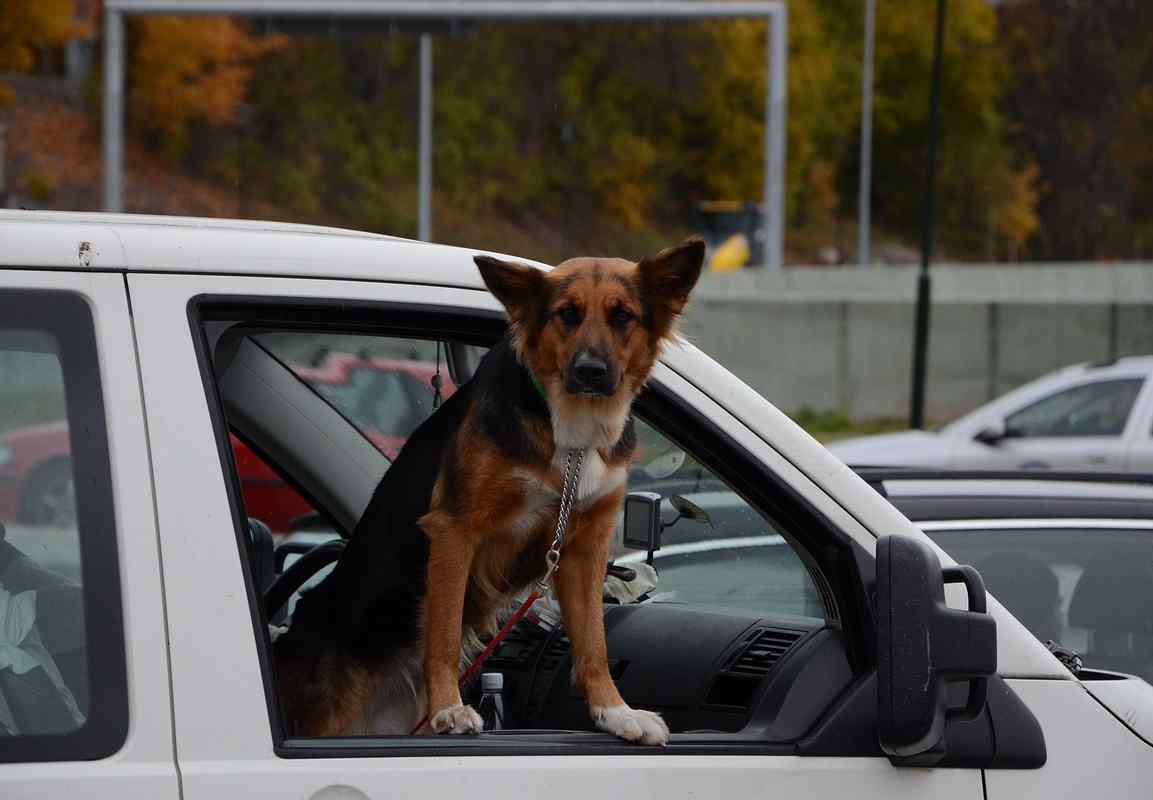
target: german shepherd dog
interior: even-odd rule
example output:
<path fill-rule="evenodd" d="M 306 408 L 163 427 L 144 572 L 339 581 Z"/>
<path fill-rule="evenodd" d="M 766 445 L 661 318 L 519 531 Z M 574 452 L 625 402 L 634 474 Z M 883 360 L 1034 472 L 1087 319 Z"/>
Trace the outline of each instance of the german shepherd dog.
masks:
<path fill-rule="evenodd" d="M 275 642 L 276 668 L 288 735 L 406 734 L 422 723 L 420 733 L 479 733 L 483 722 L 474 709 L 462 704 L 457 676 L 495 632 L 517 595 L 543 576 L 556 525 L 564 460 L 570 449 L 587 449 L 554 588 L 573 649 L 573 679 L 599 728 L 629 741 L 664 745 L 669 729 L 657 713 L 630 708 L 618 693 L 608 670 L 602 606 L 603 580 L 636 439 L 629 411 L 701 272 L 705 244 L 697 237 L 635 263 L 620 259 L 582 258 L 567 260 L 550 272 L 486 256 L 474 258 L 486 285 L 508 312 L 509 332 L 483 359 L 475 375 L 416 430 L 379 484 L 335 569 L 319 586 L 301 596 L 290 629 Z"/>

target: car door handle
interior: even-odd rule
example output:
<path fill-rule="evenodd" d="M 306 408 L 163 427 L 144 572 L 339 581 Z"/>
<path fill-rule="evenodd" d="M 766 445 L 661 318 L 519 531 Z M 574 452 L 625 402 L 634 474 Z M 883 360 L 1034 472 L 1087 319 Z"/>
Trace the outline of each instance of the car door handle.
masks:
<path fill-rule="evenodd" d="M 1105 464 L 1109 462 L 1108 456 L 1099 454 L 1089 456 L 1088 461 L 1093 464 Z"/>

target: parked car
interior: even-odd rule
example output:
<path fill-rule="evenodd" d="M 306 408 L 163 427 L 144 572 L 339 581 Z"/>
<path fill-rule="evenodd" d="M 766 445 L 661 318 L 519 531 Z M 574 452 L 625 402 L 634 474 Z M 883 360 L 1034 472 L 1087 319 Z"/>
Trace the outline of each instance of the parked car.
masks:
<path fill-rule="evenodd" d="M 19 427 L 0 435 L 0 521 L 17 520 L 35 524 L 71 524 L 75 515 L 69 448 L 68 424 L 63 419 L 49 422 Z"/>
<path fill-rule="evenodd" d="M 337 352 L 326 354 L 319 365 L 290 365 L 298 376 L 351 420 L 391 461 L 422 417 L 422 408 L 431 407 L 436 366 L 429 362 L 379 358 Z M 75 509 L 67 421 L 55 421 L 22 427 L 0 436 L 0 519 L 38 525 L 68 525 L 74 519 Z M 313 506 L 246 444 L 232 434 L 231 442 L 248 515 L 263 520 L 276 533 L 288 532 L 296 519 L 315 513 Z M 447 400 L 456 389 L 449 376 L 442 373 L 442 397 Z M 378 409 L 385 405 L 394 409 L 403 403 L 402 413 L 381 416 Z"/>
<path fill-rule="evenodd" d="M 1153 472 L 1153 381 L 1147 380 L 1153 371 L 1153 357 L 1143 356 L 1070 366 L 1023 386 L 937 430 L 907 431 L 841 440 L 831 443 L 828 449 L 851 466 L 908 466 L 957 469 L 1009 469 Z"/>
<path fill-rule="evenodd" d="M 1052 641 L 1077 653 L 1088 667 L 1135 674 L 1153 682 L 1153 478 L 1102 474 L 1018 474 L 884 470 L 861 470 L 861 475 L 953 557 L 978 568 L 987 586 L 1041 641 Z"/>
<path fill-rule="evenodd" d="M 799 615 L 790 595 L 753 609 L 724 598 L 605 605 L 609 669 L 629 702 L 662 713 L 675 732 L 664 749 L 636 746 L 594 731 L 569 679 L 572 663 L 564 628 L 543 629 L 500 657 L 507 691 L 507 728 L 475 736 L 307 738 L 282 726 L 269 627 L 291 622 L 273 602 L 278 586 L 316 551 L 311 549 L 278 577 L 267 570 L 274 543 L 264 526 L 247 521 L 228 434 L 240 437 L 312 500 L 340 536 L 353 529 L 390 461 L 350 420 L 259 343 L 269 331 L 342 331 L 394 347 L 432 340 L 448 351 L 494 343 L 506 331 L 502 312 L 477 275 L 471 250 L 342 231 L 269 223 L 0 211 L 0 354 L 28 350 L 58 362 L 58 380 L 45 388 L 66 408 L 76 503 L 75 524 L 58 529 L 14 523 L 0 544 L 0 599 L 5 619 L 0 683 L 0 796 L 207 800 L 259 797 L 583 798 L 627 793 L 636 798 L 767 797 L 1011 800 L 1092 794 L 1145 798 L 1153 781 L 1153 698 L 1145 681 L 1111 673 L 1069 671 L 982 587 L 978 573 L 958 566 L 886 500 L 759 395 L 694 347 L 679 342 L 666 348 L 635 413 L 683 453 L 690 473 L 677 492 L 722 483 L 792 552 L 819 602 Z M 455 355 L 445 360 L 456 384 L 469 374 Z M 773 573 L 752 571 L 747 580 L 772 581 Z M 17 371 L 4 379 L 18 388 L 26 376 Z"/>

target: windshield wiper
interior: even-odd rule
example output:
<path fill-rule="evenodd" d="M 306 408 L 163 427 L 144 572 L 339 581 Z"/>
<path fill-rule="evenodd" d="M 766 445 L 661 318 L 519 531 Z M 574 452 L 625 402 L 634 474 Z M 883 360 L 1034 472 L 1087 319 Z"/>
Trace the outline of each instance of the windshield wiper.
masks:
<path fill-rule="evenodd" d="M 1044 644 L 1051 653 L 1075 676 L 1078 674 L 1083 667 L 1083 662 L 1081 657 L 1077 652 L 1058 643 L 1051 639 L 1045 641 Z"/>

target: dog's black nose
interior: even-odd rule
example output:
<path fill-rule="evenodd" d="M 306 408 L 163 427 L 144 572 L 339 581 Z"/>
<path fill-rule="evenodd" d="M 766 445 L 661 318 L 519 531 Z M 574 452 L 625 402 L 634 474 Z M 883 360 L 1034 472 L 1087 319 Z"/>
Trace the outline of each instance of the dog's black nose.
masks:
<path fill-rule="evenodd" d="M 613 389 L 609 366 L 605 359 L 587 352 L 582 352 L 575 357 L 571 365 L 569 386 L 569 390 L 578 393 L 611 394 Z"/>

